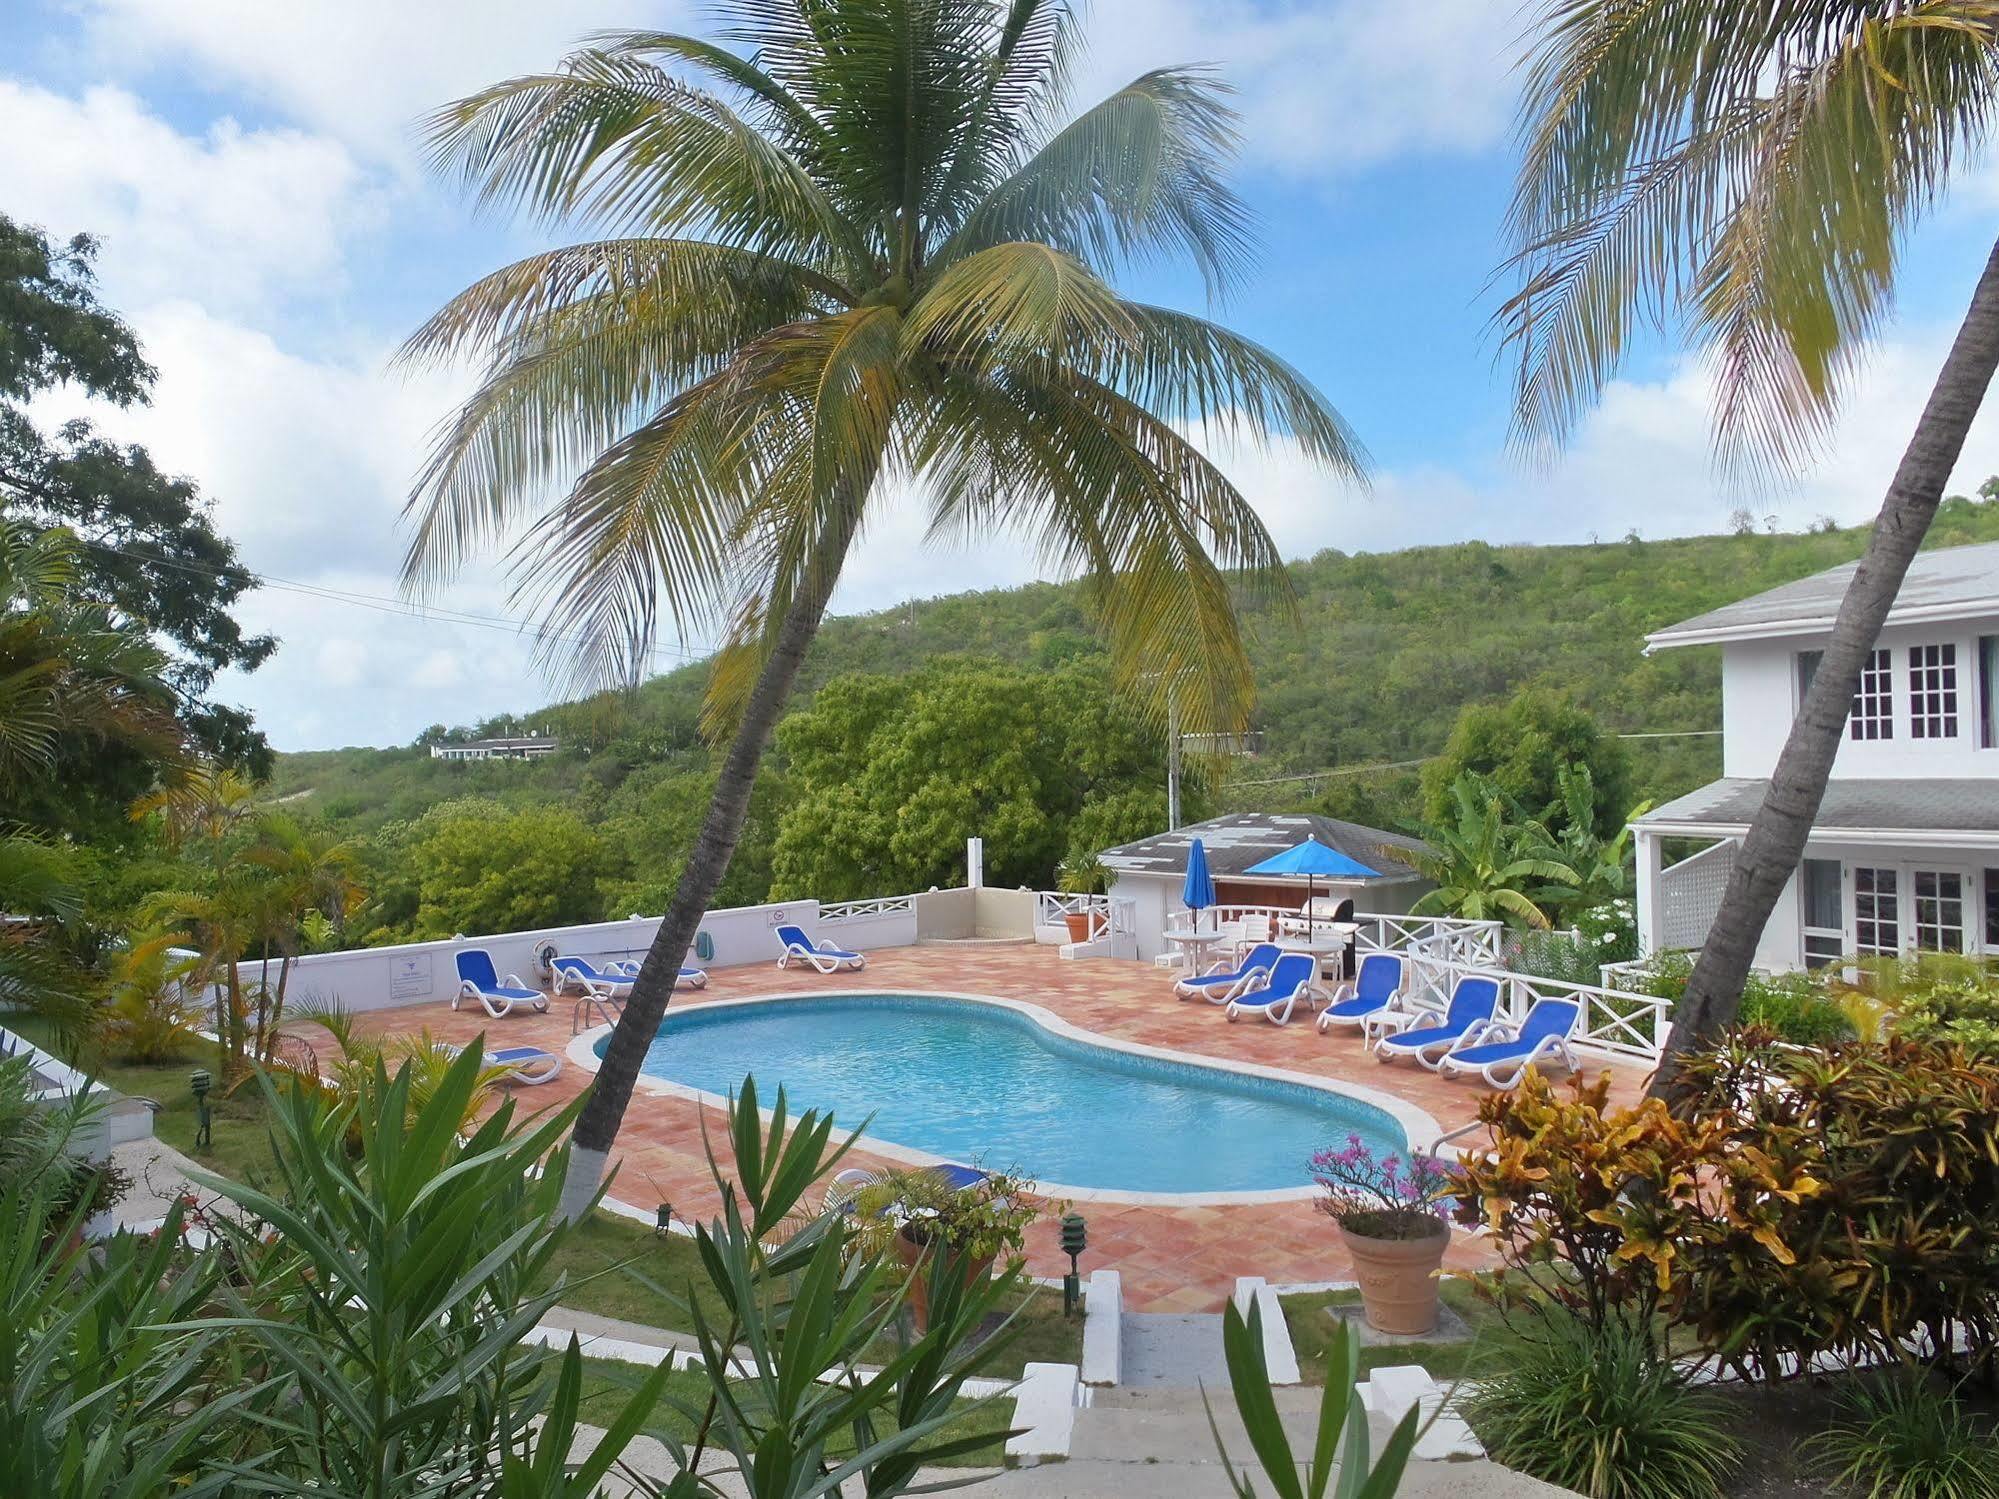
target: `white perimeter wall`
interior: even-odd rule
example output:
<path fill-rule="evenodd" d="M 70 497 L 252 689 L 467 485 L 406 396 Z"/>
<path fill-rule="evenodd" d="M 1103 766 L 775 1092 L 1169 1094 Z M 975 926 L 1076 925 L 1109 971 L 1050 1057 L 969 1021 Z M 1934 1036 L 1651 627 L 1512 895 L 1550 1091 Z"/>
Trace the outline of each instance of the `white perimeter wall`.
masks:
<path fill-rule="evenodd" d="M 307 956 L 294 960 L 285 998 L 289 1010 L 303 1003 L 340 1006 L 354 1012 L 451 999 L 458 989 L 454 955 L 462 949 L 480 946 L 489 952 L 500 975 L 518 974 L 532 985 L 531 956 L 539 942 L 552 941 L 563 955 L 582 957 L 594 963 L 644 957 L 663 918 L 643 917 L 621 921 L 556 927 L 484 937 L 477 936 Z M 714 957 L 699 961 L 717 967 L 775 960 L 780 950 L 773 929 L 780 924 L 799 924 L 810 935 L 856 950 L 912 945 L 917 935 L 913 902 L 893 911 L 822 922 L 817 900 L 805 900 L 710 912 L 699 929 L 713 940 Z M 253 962 L 241 965 L 244 983 L 256 983 L 264 965 Z M 270 978 L 275 985 L 278 964 L 272 963 Z"/>

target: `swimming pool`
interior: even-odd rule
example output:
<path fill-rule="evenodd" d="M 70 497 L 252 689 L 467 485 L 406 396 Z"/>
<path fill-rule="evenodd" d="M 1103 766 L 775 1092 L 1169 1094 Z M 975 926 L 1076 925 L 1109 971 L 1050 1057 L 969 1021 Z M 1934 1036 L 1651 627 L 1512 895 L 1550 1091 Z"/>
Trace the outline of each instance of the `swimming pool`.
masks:
<path fill-rule="evenodd" d="M 1405 1126 L 1388 1110 L 1358 1098 L 1289 1081 L 1118 1050 L 1049 1029 L 1023 1008 L 954 998 L 845 994 L 691 1006 L 670 1011 L 642 1066 L 647 1076 L 720 1096 L 753 1074 L 766 1103 L 781 1083 L 793 1108 L 829 1110 L 847 1128 L 874 1114 L 868 1138 L 949 1159 L 1020 1172 L 1044 1184 L 1121 1193 L 1258 1193 L 1308 1188 L 1307 1158 L 1317 1149 L 1357 1133 L 1379 1153 L 1406 1151 Z"/>

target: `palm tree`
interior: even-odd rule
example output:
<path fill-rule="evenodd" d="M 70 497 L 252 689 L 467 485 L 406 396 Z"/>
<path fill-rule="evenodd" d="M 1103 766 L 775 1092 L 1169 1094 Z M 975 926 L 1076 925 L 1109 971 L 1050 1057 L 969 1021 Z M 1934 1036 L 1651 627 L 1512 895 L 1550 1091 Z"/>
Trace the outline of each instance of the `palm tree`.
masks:
<path fill-rule="evenodd" d="M 1486 779 L 1467 771 L 1450 785 L 1451 820 L 1407 823 L 1406 828 L 1426 845 L 1425 852 L 1386 851 L 1411 862 L 1435 885 L 1412 908 L 1412 914 L 1445 914 L 1472 920 L 1499 920 L 1544 929 L 1551 925 L 1543 904 L 1572 894 L 1579 875 L 1544 842 L 1544 833 Z"/>
<path fill-rule="evenodd" d="M 1066 0 L 732 0 L 718 40 L 654 33 L 600 36 L 552 72 L 507 80 L 446 108 L 430 122 L 434 154 L 483 199 L 590 222 L 606 236 L 527 258 L 472 285 L 411 338 L 409 360 L 475 355 L 486 377 L 441 438 L 414 495 L 406 580 L 421 588 L 504 536 L 540 598 L 543 647 L 597 680 L 636 679 L 665 620 L 686 638 L 725 622 L 704 721 L 727 745 L 705 821 L 576 1128 L 569 1207 L 585 1203 L 609 1151 L 679 963 L 729 862 L 761 755 L 856 538 L 888 505 L 921 503 L 934 536 L 1028 537 L 1049 566 L 1086 576 L 1124 686 L 1218 729 L 1243 721 L 1251 683 L 1234 607 L 1245 585 L 1290 602 L 1278 555 L 1257 515 L 1182 429 L 1289 435 L 1309 458 L 1357 476 L 1363 457 L 1338 414 L 1285 362 L 1211 320 L 1121 297 L 1108 279 L 1122 265 L 1186 257 L 1218 294 L 1246 267 L 1252 226 L 1225 178 L 1237 137 L 1224 86 L 1200 70 L 1159 69 L 1061 123 L 1076 26 Z"/>
<path fill-rule="evenodd" d="M 268 1061 L 282 1023 L 291 963 L 304 949 L 306 919 L 314 913 L 341 923 L 357 909 L 366 893 L 359 879 L 359 851 L 356 845 L 319 826 L 304 824 L 285 812 L 272 811 L 259 818 L 254 841 L 242 851 L 241 858 L 262 873 L 265 919 L 260 935 L 263 957 L 253 1050 L 260 1061 Z M 274 990 L 269 983 L 270 949 L 275 943 L 281 960 Z"/>
<path fill-rule="evenodd" d="M 1529 64 L 1522 122 L 1524 153 L 1511 217 L 1519 285 L 1499 319 L 1519 359 L 1517 426 L 1531 440 L 1562 438 L 1615 371 L 1637 327 L 1673 323 L 1713 357 L 1718 443 L 1729 460 L 1794 462 L 1823 434 L 1847 380 L 1891 309 L 1900 242 L 1912 224 L 1941 198 L 1958 163 L 1975 157 L 1999 105 L 1999 7 L 1990 0 L 1544 0 Z M 1759 935 L 1801 856 L 1823 794 L 1861 668 L 1922 540 L 1999 361 L 1999 245 L 1995 247 L 1895 475 L 1815 676 L 1743 845 L 1680 1008 L 1654 1092 L 1673 1093 L 1676 1054 L 1732 1021 Z"/>

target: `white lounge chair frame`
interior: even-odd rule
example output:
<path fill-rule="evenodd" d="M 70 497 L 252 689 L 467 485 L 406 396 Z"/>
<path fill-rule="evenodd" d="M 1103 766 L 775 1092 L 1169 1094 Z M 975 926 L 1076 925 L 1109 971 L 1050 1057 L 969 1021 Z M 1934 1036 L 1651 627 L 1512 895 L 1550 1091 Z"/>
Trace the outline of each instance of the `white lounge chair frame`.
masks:
<path fill-rule="evenodd" d="M 1493 1022 L 1474 1041 L 1457 1043 L 1436 1062 L 1436 1069 L 1445 1077 L 1469 1076 L 1476 1073 L 1486 1085 L 1498 1091 L 1509 1091 L 1517 1086 L 1529 1066 L 1540 1066 L 1551 1060 L 1570 1074 L 1579 1068 L 1568 1034 L 1544 1036 L 1531 1050 L 1517 1058 L 1498 1059 L 1482 1066 L 1457 1061 L 1457 1053 L 1517 1039 L 1521 1028 L 1506 1022 Z M 1576 1018 L 1571 1024 L 1571 1032 L 1580 1019 L 1579 1005 Z"/>
<path fill-rule="evenodd" d="M 865 967 L 865 955 L 833 947 L 828 943 L 802 944 L 796 941 L 787 941 L 777 963 L 780 968 L 789 967 L 793 961 L 802 961 L 822 974 L 830 974 L 846 969 L 858 971 Z"/>
<path fill-rule="evenodd" d="M 1323 1034 L 1329 1033 L 1334 1026 L 1353 1026 L 1365 1030 L 1371 1018 L 1379 1014 L 1400 1013 L 1409 976 L 1408 960 L 1396 953 L 1379 954 L 1369 953 L 1362 956 L 1362 965 L 1382 956 L 1398 964 L 1398 976 L 1394 988 L 1381 1006 L 1364 1014 L 1352 1016 L 1337 1016 L 1332 1012 L 1338 1005 L 1358 998 L 1358 970 L 1354 980 L 1344 981 L 1338 985 L 1318 1019 L 1317 1029 Z"/>
<path fill-rule="evenodd" d="M 1232 1024 L 1243 1014 L 1258 1013 L 1275 1025 L 1287 1025 L 1300 999 L 1304 1000 L 1309 1014 L 1315 1000 L 1322 1000 L 1325 992 L 1312 977 L 1308 976 L 1292 988 L 1288 994 L 1261 1004 L 1247 1003 L 1252 997 L 1266 993 L 1275 969 L 1262 971 L 1258 975 L 1260 982 L 1244 990 L 1241 995 L 1226 1002 L 1225 1017 Z"/>
<path fill-rule="evenodd" d="M 538 990 L 533 991 L 533 998 L 495 993 L 481 988 L 470 980 L 461 980 L 458 992 L 450 1003 L 455 1012 L 465 1000 L 476 1000 L 491 1019 L 505 1019 L 515 1008 L 528 1007 L 539 1013 L 546 1013 L 549 1008 L 549 998 Z M 517 975 L 508 974 L 501 981 L 501 988 L 531 989 Z"/>

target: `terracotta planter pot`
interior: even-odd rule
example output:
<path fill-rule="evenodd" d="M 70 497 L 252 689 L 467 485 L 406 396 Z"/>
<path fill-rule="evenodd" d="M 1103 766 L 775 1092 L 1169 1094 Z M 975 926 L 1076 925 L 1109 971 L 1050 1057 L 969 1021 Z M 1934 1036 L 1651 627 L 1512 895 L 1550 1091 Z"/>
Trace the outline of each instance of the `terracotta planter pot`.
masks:
<path fill-rule="evenodd" d="M 1340 1238 L 1353 1259 L 1366 1322 L 1377 1331 L 1401 1335 L 1417 1335 L 1434 1331 L 1439 1319 L 1439 1270 L 1450 1241 L 1449 1229 L 1439 1222 L 1435 1233 L 1412 1239 L 1377 1238 L 1355 1233 L 1340 1225 Z"/>
<path fill-rule="evenodd" d="M 929 1294 L 929 1280 L 938 1273 L 939 1261 L 934 1256 L 925 1272 L 925 1284 L 912 1292 L 907 1303 L 911 1312 L 915 1332 L 919 1337 L 927 1331 Z M 905 1268 L 913 1270 L 927 1248 L 925 1244 L 909 1237 L 905 1231 L 897 1234 L 893 1242 L 899 1260 Z M 980 1260 L 960 1260 L 955 1267 L 958 1277 L 967 1283 L 991 1268 L 994 1257 L 989 1255 Z"/>
<path fill-rule="evenodd" d="M 1094 917 L 1087 913 L 1068 913 L 1063 917 L 1072 943 L 1085 943 L 1093 938 Z"/>

